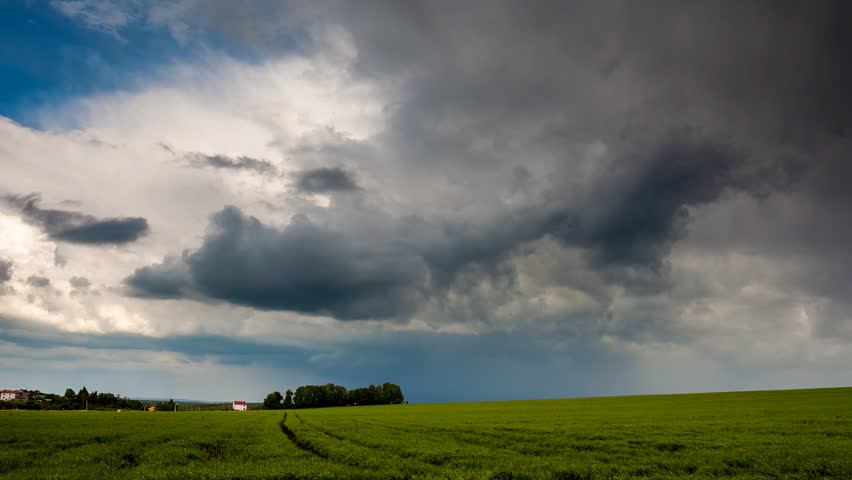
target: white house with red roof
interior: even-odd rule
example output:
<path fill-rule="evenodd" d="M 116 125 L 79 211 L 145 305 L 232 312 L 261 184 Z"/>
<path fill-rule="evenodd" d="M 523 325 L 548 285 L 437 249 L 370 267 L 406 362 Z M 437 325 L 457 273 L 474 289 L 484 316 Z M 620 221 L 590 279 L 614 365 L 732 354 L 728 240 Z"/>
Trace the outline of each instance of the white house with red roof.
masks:
<path fill-rule="evenodd" d="M 247 403 L 244 401 L 233 401 L 232 408 L 236 411 L 243 411 L 247 410 Z"/>
<path fill-rule="evenodd" d="M 2 390 L 0 393 L 0 401 L 12 401 L 14 400 L 25 401 L 29 399 L 29 392 L 21 390 Z"/>

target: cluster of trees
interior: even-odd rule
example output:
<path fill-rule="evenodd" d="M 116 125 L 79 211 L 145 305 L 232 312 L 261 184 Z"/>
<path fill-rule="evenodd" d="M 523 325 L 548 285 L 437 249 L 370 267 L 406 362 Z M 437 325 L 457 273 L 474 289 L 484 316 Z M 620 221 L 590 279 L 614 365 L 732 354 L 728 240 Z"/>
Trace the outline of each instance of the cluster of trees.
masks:
<path fill-rule="evenodd" d="M 157 402 L 154 406 L 156 411 L 177 411 L 176 405 L 173 399 L 170 399 L 168 402 L 164 401 Z"/>
<path fill-rule="evenodd" d="M 29 390 L 29 399 L 25 401 L 5 402 L 0 402 L 0 409 L 54 410 L 107 410 L 121 409 L 140 410 L 144 407 L 143 402 L 106 392 L 100 393 L 96 391 L 89 393 L 84 385 L 78 393 L 69 387 L 63 395 L 50 393 L 45 393 L 38 390 Z"/>
<path fill-rule="evenodd" d="M 353 389 L 349 392 L 348 396 L 350 404 L 359 405 L 400 404 L 404 402 L 404 397 L 401 389 L 398 385 L 390 383 L 385 383 L 381 386 L 371 385 L 369 387 Z"/>
<path fill-rule="evenodd" d="M 299 386 L 294 392 L 288 389 L 283 397 L 279 391 L 270 393 L 263 402 L 264 408 L 271 409 L 313 408 L 322 407 L 356 405 L 372 405 L 401 404 L 405 402 L 403 394 L 400 386 L 392 383 L 383 384 L 349 390 L 342 386 L 332 384 Z"/>

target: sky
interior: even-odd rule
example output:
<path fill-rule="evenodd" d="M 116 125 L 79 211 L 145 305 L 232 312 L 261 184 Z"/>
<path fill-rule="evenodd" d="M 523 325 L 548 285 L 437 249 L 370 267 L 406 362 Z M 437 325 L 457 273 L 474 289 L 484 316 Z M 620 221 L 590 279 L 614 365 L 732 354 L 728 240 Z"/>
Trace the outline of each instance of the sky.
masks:
<path fill-rule="evenodd" d="M 489 400 L 852 385 L 852 89 L 852 3 L 841 1 L 421 1 L 13 0 L 0 3 L 0 387 L 60 392 L 81 387 L 131 396 L 260 401 L 270 391 L 331 382 L 351 388 L 390 381 L 399 384 L 411 402 Z"/>

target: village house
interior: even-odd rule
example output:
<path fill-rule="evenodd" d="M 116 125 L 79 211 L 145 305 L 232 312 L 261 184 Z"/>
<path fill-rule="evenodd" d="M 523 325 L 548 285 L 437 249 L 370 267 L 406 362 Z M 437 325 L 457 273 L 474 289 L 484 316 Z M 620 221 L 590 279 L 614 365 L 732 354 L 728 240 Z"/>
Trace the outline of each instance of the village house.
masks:
<path fill-rule="evenodd" d="M 30 396 L 29 392 L 21 390 L 2 390 L 0 393 L 0 401 L 25 401 L 29 400 Z"/>
<path fill-rule="evenodd" d="M 233 401 L 232 408 L 236 411 L 243 411 L 247 410 L 247 403 L 244 401 Z"/>

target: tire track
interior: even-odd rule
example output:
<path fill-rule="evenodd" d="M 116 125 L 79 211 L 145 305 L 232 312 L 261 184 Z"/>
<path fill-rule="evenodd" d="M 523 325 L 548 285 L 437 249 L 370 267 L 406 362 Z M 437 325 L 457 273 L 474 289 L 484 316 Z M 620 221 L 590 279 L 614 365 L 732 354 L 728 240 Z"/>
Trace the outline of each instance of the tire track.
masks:
<path fill-rule="evenodd" d="M 300 440 L 290 428 L 286 425 L 287 415 L 285 411 L 284 416 L 279 424 L 282 432 L 297 448 L 306 451 L 324 459 L 328 459 L 328 454 L 317 449 L 311 445 Z"/>
<path fill-rule="evenodd" d="M 369 451 L 386 459 L 393 458 L 399 461 L 403 461 L 415 464 L 418 472 L 422 474 L 428 472 L 437 473 L 436 468 L 447 462 L 444 461 L 439 462 L 434 459 L 421 458 L 419 455 L 414 455 L 406 454 L 393 447 L 389 448 L 385 445 L 377 445 L 373 443 L 361 440 L 357 437 L 344 437 L 336 433 L 321 428 L 311 423 L 304 421 L 301 416 L 294 412 L 293 415 L 306 427 L 312 431 L 346 444 Z M 352 460 L 342 462 L 351 466 L 361 467 L 360 461 L 353 462 Z"/>
<path fill-rule="evenodd" d="M 402 446 L 395 446 L 375 443 L 363 440 L 357 437 L 345 437 L 307 422 L 299 415 L 293 412 L 294 416 L 304 425 L 313 431 L 342 442 L 351 444 L 375 452 L 379 452 L 383 455 L 416 462 L 425 466 L 440 466 L 447 462 L 436 463 L 435 459 L 401 450 Z M 459 446 L 457 450 L 463 450 L 465 446 L 482 446 L 484 441 L 476 439 L 482 437 L 492 437 L 494 434 L 479 434 L 471 432 L 458 432 L 450 428 L 428 429 L 424 427 L 422 431 L 438 430 L 453 436 L 451 442 Z M 488 446 L 492 450 L 498 450 L 514 456 L 537 458 L 542 455 L 535 453 L 531 453 L 523 448 L 512 447 L 513 446 Z M 374 426 L 399 433 L 399 426 L 384 424 L 371 424 Z M 406 431 L 410 434 L 414 434 L 414 431 Z M 476 438 L 467 438 L 472 436 Z"/>
<path fill-rule="evenodd" d="M 422 458 L 418 455 L 407 455 L 394 448 L 389 449 L 385 446 L 379 446 L 356 438 L 348 438 L 305 421 L 302 417 L 295 412 L 291 412 L 297 421 L 313 433 L 319 434 L 343 444 L 348 444 L 353 447 L 370 452 L 387 460 L 392 459 L 409 464 L 409 468 L 415 468 L 418 473 L 439 473 L 439 468 L 447 461 L 443 459 Z M 298 438 L 295 434 L 285 423 L 289 415 L 285 412 L 283 419 L 280 423 L 281 429 L 294 445 L 330 462 L 360 468 L 375 468 L 364 464 L 365 461 L 369 462 L 374 456 L 338 458 L 332 449 L 331 453 L 320 450 L 315 446 Z"/>
<path fill-rule="evenodd" d="M 312 424 L 306 423 L 299 415 L 294 413 L 294 416 L 303 424 L 315 431 L 317 431 L 329 437 L 336 439 L 336 440 L 359 444 L 359 443 L 354 441 L 350 439 L 345 438 L 340 435 L 327 430 L 322 429 L 317 427 Z"/>

